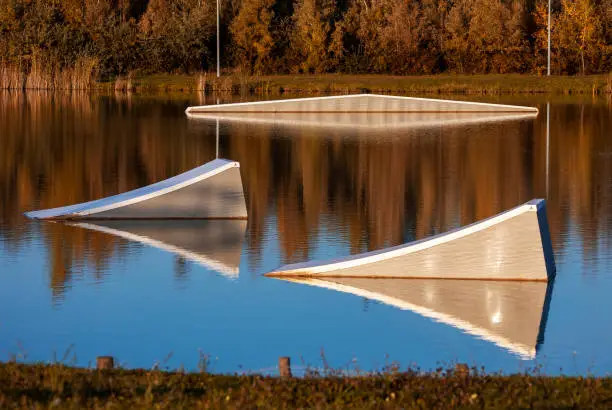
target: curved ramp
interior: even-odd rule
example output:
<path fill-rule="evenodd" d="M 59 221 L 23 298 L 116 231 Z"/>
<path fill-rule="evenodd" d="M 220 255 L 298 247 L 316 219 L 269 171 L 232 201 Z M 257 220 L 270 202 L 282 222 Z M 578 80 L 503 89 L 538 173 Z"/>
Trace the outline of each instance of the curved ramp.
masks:
<path fill-rule="evenodd" d="M 199 167 L 162 181 L 140 188 L 113 196 L 79 204 L 25 213 L 28 218 L 62 220 L 81 219 L 247 219 L 246 207 L 238 162 L 221 159 L 216 159 Z"/>
<path fill-rule="evenodd" d="M 334 290 L 359 296 L 412 312 L 458 329 L 463 332 L 493 343 L 525 359 L 534 359 L 538 348 L 543 342 L 553 284 L 537 282 L 471 281 L 457 280 L 415 279 L 408 280 L 355 278 L 334 278 L 318 279 L 278 278 L 292 282 Z"/>
<path fill-rule="evenodd" d="M 230 278 L 238 278 L 242 247 L 246 229 L 247 221 L 243 220 L 155 220 L 151 221 L 135 220 L 109 220 L 105 221 L 81 222 L 70 223 L 70 225 L 120 237 L 127 240 L 140 243 L 163 250 L 197 263 L 206 268 L 220 273 Z"/>
<path fill-rule="evenodd" d="M 502 113 L 538 113 L 537 108 L 520 106 L 471 102 L 435 99 L 369 94 L 349 95 L 279 100 L 199 106 L 188 107 L 185 112 L 189 116 L 205 113 L 308 113 L 428 113 L 456 113 L 460 112 L 471 113 L 489 113 L 493 112 Z"/>
<path fill-rule="evenodd" d="M 402 245 L 328 261 L 317 261 L 287 265 L 267 274 L 268 276 L 353 277 L 386 278 L 415 278 L 546 281 L 555 275 L 555 266 L 546 215 L 545 200 L 534 200 L 492 217 L 452 231 L 421 240 Z"/>

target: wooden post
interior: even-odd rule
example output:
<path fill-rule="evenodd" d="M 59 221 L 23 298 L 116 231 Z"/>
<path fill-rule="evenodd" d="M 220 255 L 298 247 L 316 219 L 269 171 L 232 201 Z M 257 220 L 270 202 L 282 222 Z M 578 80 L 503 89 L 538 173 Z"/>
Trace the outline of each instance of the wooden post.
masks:
<path fill-rule="evenodd" d="M 459 363 L 458 362 L 455 366 L 455 374 L 462 377 L 465 377 L 469 375 L 469 368 L 467 364 Z"/>
<path fill-rule="evenodd" d="M 279 373 L 281 378 L 291 378 L 292 376 L 291 372 L 290 359 L 289 357 L 280 357 L 279 360 Z"/>
<path fill-rule="evenodd" d="M 111 356 L 100 356 L 96 358 L 97 368 L 99 370 L 113 369 L 114 367 L 114 358 Z"/>

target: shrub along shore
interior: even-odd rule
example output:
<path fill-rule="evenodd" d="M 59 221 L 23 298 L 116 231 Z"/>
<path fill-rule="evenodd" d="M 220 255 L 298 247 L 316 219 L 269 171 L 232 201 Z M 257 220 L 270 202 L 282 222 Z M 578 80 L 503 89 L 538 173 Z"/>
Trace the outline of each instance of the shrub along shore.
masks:
<path fill-rule="evenodd" d="M 210 73 L 194 75 L 151 75 L 139 77 L 120 78 L 115 81 L 95 84 L 94 89 L 109 91 L 156 92 L 199 91 L 238 94 L 280 95 L 284 93 L 293 94 L 357 93 L 362 92 L 401 94 L 425 93 L 440 94 L 562 94 L 601 95 L 612 94 L 612 75 L 570 76 L 544 76 L 513 74 L 410 76 L 329 74 L 325 75 L 287 75 L 243 76 L 234 74 L 224 75 L 219 78 Z"/>
<path fill-rule="evenodd" d="M 506 375 L 487 375 L 474 369 L 469 373 L 462 371 L 414 372 L 394 372 L 347 377 L 321 375 L 301 378 L 283 378 L 258 376 L 216 375 L 201 373 L 168 372 L 156 370 L 94 370 L 55 365 L 5 363 L 0 365 L 0 408 L 153 408 L 225 408 L 229 409 L 260 408 L 408 408 L 435 409 L 472 408 L 610 408 L 612 404 L 612 378 L 578 377 L 551 377 L 528 374 Z"/>

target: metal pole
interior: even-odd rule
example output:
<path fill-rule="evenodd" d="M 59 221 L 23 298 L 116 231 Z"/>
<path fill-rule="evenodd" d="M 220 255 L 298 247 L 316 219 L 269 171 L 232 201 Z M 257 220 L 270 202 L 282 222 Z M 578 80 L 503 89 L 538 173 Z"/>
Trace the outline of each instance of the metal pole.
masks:
<path fill-rule="evenodd" d="M 550 154 L 550 103 L 547 103 L 547 108 L 546 131 L 546 200 L 549 196 L 549 176 Z"/>
<path fill-rule="evenodd" d="M 216 159 L 220 158 L 219 157 L 219 120 L 217 117 L 216 122 Z"/>
<path fill-rule="evenodd" d="M 548 41 L 547 72 L 547 76 L 550 76 L 551 66 L 551 0 L 548 0 Z"/>
<path fill-rule="evenodd" d="M 217 11 L 217 62 L 217 78 L 221 77 L 220 76 L 220 29 L 219 8 L 219 0 L 216 1 Z"/>

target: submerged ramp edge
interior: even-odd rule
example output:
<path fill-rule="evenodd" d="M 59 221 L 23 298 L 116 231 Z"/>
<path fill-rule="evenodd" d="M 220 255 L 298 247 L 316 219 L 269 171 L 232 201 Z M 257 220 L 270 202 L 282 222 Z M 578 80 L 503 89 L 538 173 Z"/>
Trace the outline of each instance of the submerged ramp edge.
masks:
<path fill-rule="evenodd" d="M 444 233 L 402 245 L 327 261 L 313 261 L 287 265 L 269 273 L 265 276 L 323 277 L 415 278 L 546 281 L 554 277 L 556 271 L 546 214 L 545 199 L 535 199 L 524 204 L 484 220 Z"/>
<path fill-rule="evenodd" d="M 65 220 L 84 219 L 247 219 L 247 212 L 239 166 L 238 162 L 222 159 L 216 159 L 201 166 L 162 181 L 124 193 L 79 204 L 25 213 L 27 217 L 34 219 Z"/>
<path fill-rule="evenodd" d="M 433 113 L 442 112 L 452 113 L 461 112 L 507 112 L 538 113 L 537 108 L 533 107 L 448 100 L 372 94 L 357 94 L 351 95 L 318 97 L 225 104 L 187 107 L 186 113 L 189 117 L 204 113 L 297 113 L 301 112 L 322 113 L 335 113 L 339 112 L 352 113 L 422 113 L 429 112 Z"/>

